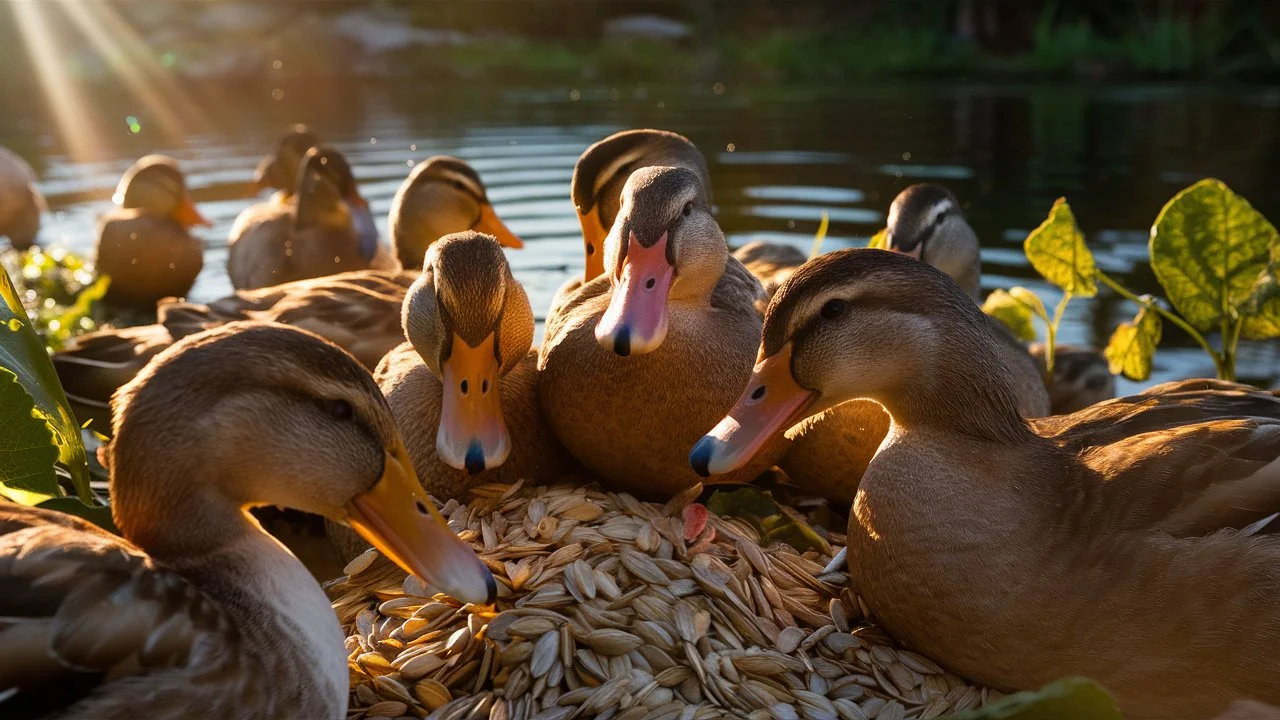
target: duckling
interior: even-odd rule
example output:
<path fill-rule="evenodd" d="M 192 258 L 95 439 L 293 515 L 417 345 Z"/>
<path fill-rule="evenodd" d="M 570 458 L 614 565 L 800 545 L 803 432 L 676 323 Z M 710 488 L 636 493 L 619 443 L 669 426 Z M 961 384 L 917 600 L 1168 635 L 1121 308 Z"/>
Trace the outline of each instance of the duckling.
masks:
<path fill-rule="evenodd" d="M 254 173 L 250 188 L 250 194 L 256 195 L 264 189 L 272 188 L 278 191 L 271 201 L 276 202 L 286 201 L 293 197 L 301 164 L 307 152 L 320 144 L 318 137 L 307 125 L 299 123 L 289 127 L 279 140 L 274 153 L 262 158 Z"/>
<path fill-rule="evenodd" d="M 296 203 L 271 203 L 254 206 L 241 214 L 232 228 L 229 241 L 228 273 L 236 289 L 252 289 L 370 267 L 374 257 L 370 250 L 366 232 L 373 220 L 359 220 L 368 213 L 368 204 L 359 193 L 350 165 L 340 152 L 330 147 L 320 146 L 307 151 L 299 171 Z"/>
<path fill-rule="evenodd" d="M 188 232 L 190 227 L 212 225 L 196 208 L 176 160 L 162 155 L 149 155 L 137 161 L 123 176 L 113 197 L 119 209 L 106 213 L 99 221 L 96 254 L 96 272 L 111 279 L 103 302 L 120 307 L 154 310 L 156 302 L 164 298 L 186 296 L 203 266 L 203 243 Z"/>
<path fill-rule="evenodd" d="M 756 371 L 731 412 L 692 450 L 690 462 L 702 474 L 733 471 L 789 424 L 850 399 L 865 398 L 882 405 L 893 420 L 888 435 L 861 479 L 848 529 L 851 580 L 887 632 L 966 678 L 1003 690 L 1033 689 L 1064 675 L 1084 675 L 1098 680 L 1115 695 L 1125 716 L 1134 720 L 1210 717 L 1241 696 L 1271 703 L 1280 700 L 1280 609 L 1271 601 L 1280 585 L 1280 536 L 1261 531 L 1280 511 L 1280 395 L 1214 379 L 1168 383 L 1141 394 L 1098 404 L 1072 415 L 1026 421 L 1018 411 L 1011 372 L 1000 351 L 1002 339 L 964 290 L 939 270 L 896 254 L 872 249 L 831 253 L 800 268 L 779 290 L 768 307 Z"/>
<path fill-rule="evenodd" d="M 110 400 L 115 391 L 134 377 L 155 356 L 184 337 L 237 320 L 253 320 L 282 323 L 311 331 L 353 354 L 371 372 L 391 349 L 405 341 L 400 324 L 400 311 L 406 291 L 416 278 L 414 274 L 368 270 L 337 274 L 253 290 L 243 290 L 207 304 L 170 300 L 159 302 L 157 324 L 104 329 L 78 336 L 53 355 L 52 361 L 78 421 L 93 421 L 93 429 L 103 432 L 111 428 Z"/>
<path fill-rule="evenodd" d="M 349 355 L 309 333 L 277 325 L 238 323 L 189 337 L 165 351 L 117 395 L 115 434 L 108 451 L 113 516 L 124 537 L 112 536 L 74 517 L 6 504 L 0 511 L 0 668 L 0 716 L 125 719 L 139 716 L 276 717 L 344 718 L 348 699 L 348 670 L 343 635 L 325 593 L 295 557 L 262 530 L 247 509 L 270 504 L 291 507 L 350 525 L 403 568 L 464 602 L 491 603 L 497 594 L 493 578 L 471 549 L 452 533 L 417 481 L 388 407 L 368 373 Z"/>
<path fill-rule="evenodd" d="M 39 230 L 41 214 L 47 210 L 44 198 L 36 187 L 37 178 L 35 173 L 27 162 L 7 148 L 0 146 L 0 237 L 8 237 L 11 246 L 18 250 L 26 250 L 34 244 Z"/>
<path fill-rule="evenodd" d="M 503 247 L 522 248 L 524 243 L 509 230 L 496 214 L 487 196 L 486 188 L 475 170 L 464 161 L 454 157 L 434 156 L 417 165 L 398 189 L 393 199 L 389 219 L 389 229 L 396 257 L 403 269 L 416 272 L 422 268 L 427 248 L 431 242 L 448 234 L 470 229 L 493 236 Z"/>
<path fill-rule="evenodd" d="M 759 284 L 729 253 L 723 235 L 711 214 L 705 188 L 698 174 L 686 168 L 646 167 L 633 172 L 622 189 L 619 214 L 604 242 L 605 273 L 570 296 L 558 315 L 549 319 L 539 358 L 538 397 L 546 419 L 572 456 L 608 484 L 650 495 L 675 493 L 698 481 L 685 462 L 688 449 L 706 427 L 730 406 L 737 386 L 749 376 L 761 322 L 753 304 L 763 294 Z M 774 463 L 786 446 L 781 436 L 750 465 L 727 479 L 732 482 L 747 481 Z"/>
<path fill-rule="evenodd" d="M 494 237 L 470 231 L 446 236 L 428 246 L 423 272 L 405 297 L 403 316 L 405 342 L 386 356 L 374 374 L 406 439 L 409 457 L 428 491 L 440 499 L 464 498 L 467 487 L 488 482 L 547 481 L 562 477 L 570 462 L 543 419 L 536 400 L 537 352 L 532 350 L 534 318 L 526 293 L 512 274 L 499 243 Z"/>

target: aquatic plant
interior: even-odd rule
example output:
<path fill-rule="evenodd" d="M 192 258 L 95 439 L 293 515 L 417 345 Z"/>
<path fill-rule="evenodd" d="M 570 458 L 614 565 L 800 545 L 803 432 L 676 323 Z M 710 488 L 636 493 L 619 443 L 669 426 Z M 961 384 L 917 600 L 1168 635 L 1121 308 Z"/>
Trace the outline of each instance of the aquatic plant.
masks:
<path fill-rule="evenodd" d="M 90 488 L 90 474 L 80 432 L 46 349 L 44 340 L 37 334 L 7 273 L 0 271 L 0 429 L 6 441 L 0 445 L 0 495 L 17 503 L 55 509 L 84 517 L 104 527 L 112 528 L 110 514 Z"/>
<path fill-rule="evenodd" d="M 1051 318 L 1035 292 L 1022 287 L 991 293 L 982 309 L 1001 320 L 1021 339 L 1035 339 L 1033 318 L 1039 318 L 1046 327 L 1047 375 L 1052 376 L 1055 336 L 1065 308 L 1073 297 L 1095 297 L 1099 283 L 1140 307 L 1135 317 L 1115 329 L 1105 351 L 1112 372 L 1139 381 L 1150 377 L 1153 358 L 1162 336 L 1162 320 L 1175 324 L 1196 341 L 1213 360 L 1219 379 L 1234 380 L 1238 341 L 1280 338 L 1280 233 L 1259 211 L 1217 179 L 1204 179 L 1178 193 L 1162 208 L 1150 231 L 1149 254 L 1151 266 L 1168 299 L 1136 294 L 1098 268 L 1065 198 L 1058 198 L 1044 223 L 1029 234 L 1023 247 L 1030 263 L 1046 279 L 1064 292 Z M 1214 348 L 1205 335 L 1216 330 L 1221 347 Z"/>
<path fill-rule="evenodd" d="M 106 292 L 109 282 L 107 277 L 96 277 L 91 263 L 78 255 L 61 248 L 44 249 L 36 246 L 26 251 L 10 251 L 0 254 L 0 264 L 14 281 L 17 295 L 26 304 L 28 317 L 50 351 L 58 350 L 72 337 L 96 329 L 102 319 L 102 310 L 98 304 Z"/>

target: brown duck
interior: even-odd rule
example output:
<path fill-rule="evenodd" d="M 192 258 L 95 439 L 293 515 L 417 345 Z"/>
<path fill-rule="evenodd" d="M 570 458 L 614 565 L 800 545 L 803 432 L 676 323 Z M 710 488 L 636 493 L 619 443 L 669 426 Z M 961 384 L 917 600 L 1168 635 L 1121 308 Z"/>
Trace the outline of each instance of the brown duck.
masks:
<path fill-rule="evenodd" d="M 857 249 L 829 254 L 802 267 L 782 286 L 768 307 L 758 365 L 737 404 L 691 453 L 691 462 L 702 474 L 732 471 L 787 425 L 850 399 L 865 398 L 880 404 L 892 418 L 891 430 L 860 481 L 848 533 L 851 578 L 886 631 L 965 677 L 1004 690 L 1033 689 L 1064 675 L 1084 675 L 1100 681 L 1116 696 L 1126 717 L 1136 720 L 1210 717 L 1241 697 L 1280 702 L 1280 608 L 1272 601 L 1280 587 L 1280 537 L 1268 531 L 1280 510 L 1280 395 L 1232 383 L 1197 379 L 1158 386 L 1140 395 L 1107 401 L 1070 415 L 1027 421 L 1019 414 L 1010 371 L 999 350 L 1002 340 L 967 294 L 942 272 L 894 253 Z"/>

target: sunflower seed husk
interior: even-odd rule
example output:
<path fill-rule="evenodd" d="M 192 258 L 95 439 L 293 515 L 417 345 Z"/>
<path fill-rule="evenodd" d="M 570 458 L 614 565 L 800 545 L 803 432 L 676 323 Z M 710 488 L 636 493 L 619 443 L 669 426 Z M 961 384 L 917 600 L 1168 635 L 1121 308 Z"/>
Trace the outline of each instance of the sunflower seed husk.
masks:
<path fill-rule="evenodd" d="M 744 520 L 711 516 L 695 547 L 683 539 L 682 509 L 698 498 L 702 488 L 692 488 L 662 507 L 590 486 L 492 483 L 473 489 L 469 505 L 451 499 L 441 511 L 457 534 L 476 549 L 499 583 L 496 608 L 458 605 L 371 550 L 348 563 L 345 577 L 327 585 L 345 631 L 351 681 L 348 718 L 427 717 L 439 720 L 566 720 L 578 716 L 615 720 L 712 720 L 716 718 L 778 718 L 850 720 L 932 718 L 977 707 L 1000 695 L 961 680 L 920 655 L 898 648 L 871 620 L 866 604 L 830 555 L 815 551 L 800 553 L 785 545 L 759 546 L 759 532 Z M 824 530 L 836 551 L 844 536 Z"/>

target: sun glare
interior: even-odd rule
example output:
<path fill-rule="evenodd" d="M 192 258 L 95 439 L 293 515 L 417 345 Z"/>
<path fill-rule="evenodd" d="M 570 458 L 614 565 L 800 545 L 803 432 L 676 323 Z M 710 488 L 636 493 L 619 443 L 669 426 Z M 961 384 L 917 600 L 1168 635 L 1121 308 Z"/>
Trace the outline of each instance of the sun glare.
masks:
<path fill-rule="evenodd" d="M 72 80 L 45 15 L 46 8 L 51 5 L 30 0 L 20 0 L 11 6 L 39 81 L 48 101 L 60 134 L 72 159 L 86 159 L 93 156 L 98 133 L 83 109 L 87 106 L 77 87 Z"/>

